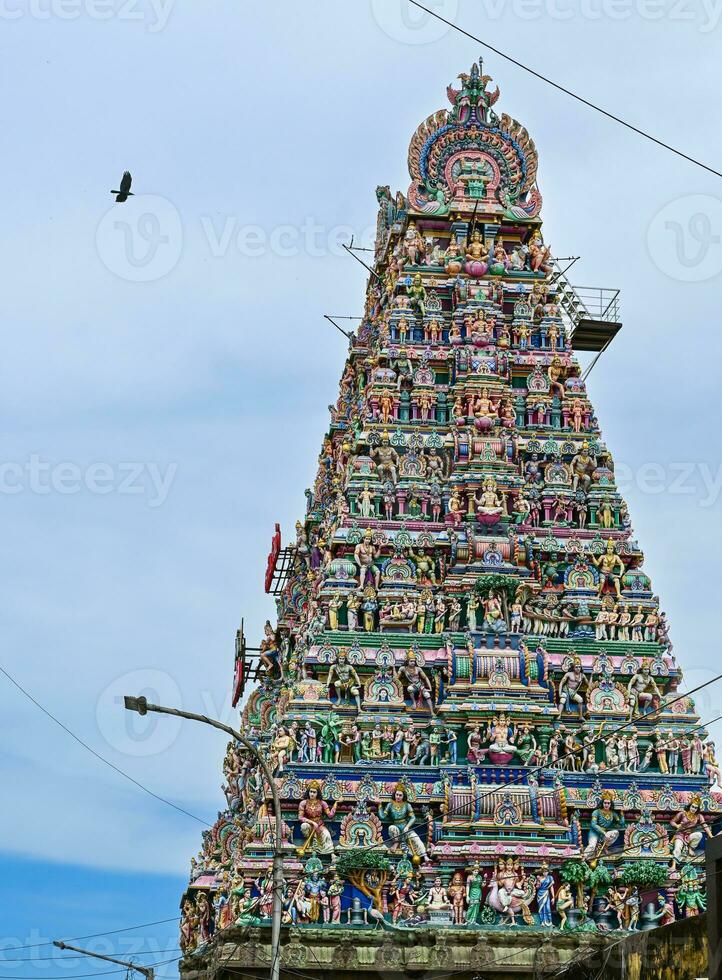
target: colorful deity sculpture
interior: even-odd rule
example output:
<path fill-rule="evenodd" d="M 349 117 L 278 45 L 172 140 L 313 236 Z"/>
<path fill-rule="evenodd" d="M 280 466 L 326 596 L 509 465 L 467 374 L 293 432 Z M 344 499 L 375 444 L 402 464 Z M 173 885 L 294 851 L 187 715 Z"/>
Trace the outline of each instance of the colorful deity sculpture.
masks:
<path fill-rule="evenodd" d="M 633 675 L 628 684 L 628 688 L 630 711 L 630 717 L 642 713 L 653 710 L 659 706 L 662 696 L 658 686 L 651 674 L 651 668 L 649 662 L 644 662 L 638 672 Z"/>
<path fill-rule="evenodd" d="M 584 691 L 589 685 L 583 672 L 581 658 L 574 657 L 571 667 L 563 676 L 558 687 L 559 705 L 559 713 L 561 714 L 565 711 L 578 711 L 580 717 L 583 717 L 585 704 Z"/>
<path fill-rule="evenodd" d="M 360 698 L 361 682 L 356 671 L 348 662 L 346 653 L 343 649 L 339 651 L 336 663 L 331 665 L 327 679 L 328 689 L 335 688 L 339 699 L 350 696 L 356 705 L 358 711 L 361 711 L 361 702 Z"/>
<path fill-rule="evenodd" d="M 699 871 L 693 866 L 689 865 L 682 869 L 680 876 L 680 886 L 677 893 L 677 901 L 685 917 L 694 917 L 707 910 L 706 899 L 699 880 Z"/>
<path fill-rule="evenodd" d="M 480 922 L 480 917 L 485 880 L 483 875 L 481 874 L 479 862 L 476 862 L 468 874 L 466 880 L 466 889 L 465 896 L 467 907 L 465 924 L 470 925 L 478 925 Z"/>
<path fill-rule="evenodd" d="M 427 706 L 433 717 L 435 713 L 432 698 L 432 686 L 424 670 L 419 666 L 417 658 L 413 651 L 409 649 L 405 662 L 398 672 L 399 679 L 403 682 L 407 695 L 415 702 L 419 699 Z"/>
<path fill-rule="evenodd" d="M 412 828 L 417 824 L 412 805 L 408 801 L 405 787 L 399 783 L 393 791 L 391 800 L 384 804 L 379 802 L 379 818 L 388 823 L 388 830 L 391 843 L 391 850 L 395 852 L 410 850 L 416 860 L 424 861 L 428 858 L 425 846 L 416 832 Z"/>
<path fill-rule="evenodd" d="M 550 874 L 549 865 L 545 863 L 542 865 L 540 878 L 537 883 L 537 887 L 536 896 L 539 920 L 539 924 L 545 928 L 551 928 L 553 925 L 552 911 L 555 899 L 554 876 Z"/>
<path fill-rule="evenodd" d="M 584 854 L 587 859 L 601 857 L 616 841 L 625 821 L 624 814 L 617 813 L 614 808 L 615 796 L 612 791 L 605 791 L 601 794 L 600 805 L 592 812 L 588 841 Z"/>
<path fill-rule="evenodd" d="M 706 836 L 711 837 L 712 833 L 701 810 L 701 800 L 700 796 L 693 796 L 689 802 L 686 808 L 672 818 L 671 823 L 674 833 L 672 840 L 672 849 L 673 859 L 675 863 L 687 858 L 691 858 Z"/>
<path fill-rule="evenodd" d="M 304 853 L 309 847 L 316 848 L 322 853 L 334 853 L 333 841 L 329 831 L 325 824 L 325 820 L 332 820 L 336 812 L 336 803 L 330 807 L 321 797 L 321 784 L 313 779 L 307 786 L 305 795 L 298 807 L 298 818 L 301 823 L 301 832 L 305 839 L 304 843 L 300 849 L 300 853 Z"/>

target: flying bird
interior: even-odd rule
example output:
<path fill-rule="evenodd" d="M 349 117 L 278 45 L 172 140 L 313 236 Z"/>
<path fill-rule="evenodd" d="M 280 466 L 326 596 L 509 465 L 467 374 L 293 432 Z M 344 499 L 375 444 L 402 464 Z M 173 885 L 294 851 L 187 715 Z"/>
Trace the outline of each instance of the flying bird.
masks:
<path fill-rule="evenodd" d="M 122 176 L 120 184 L 120 190 L 112 190 L 111 193 L 116 195 L 116 202 L 121 203 L 126 201 L 129 196 L 134 196 L 130 189 L 132 182 L 132 177 L 129 171 L 125 171 Z"/>

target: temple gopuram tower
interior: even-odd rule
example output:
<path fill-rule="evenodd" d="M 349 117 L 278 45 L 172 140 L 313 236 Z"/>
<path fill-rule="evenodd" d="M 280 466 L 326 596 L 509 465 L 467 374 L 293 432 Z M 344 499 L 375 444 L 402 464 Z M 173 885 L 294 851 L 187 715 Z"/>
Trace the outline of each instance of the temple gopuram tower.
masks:
<path fill-rule="evenodd" d="M 575 350 L 602 350 L 619 328 L 616 294 L 594 309 L 571 287 L 543 238 L 535 145 L 523 125 L 496 109 L 500 95 L 479 63 L 447 90 L 450 106 L 427 117 L 411 138 L 408 160 L 411 183 L 406 195 L 379 186 L 375 250 L 362 323 L 354 333 L 306 509 L 288 546 L 275 535 L 265 583 L 277 599 L 277 621 L 267 623 L 255 664 L 238 632 L 235 695 L 241 731 L 253 740 L 271 767 L 281 801 L 284 860 L 281 974 L 314 977 L 361 973 L 467 975 L 549 970 L 568 961 L 582 944 L 604 944 L 606 931 L 655 928 L 704 910 L 703 846 L 719 817 L 722 781 L 708 737 L 691 698 L 679 692 L 682 675 L 587 391 Z M 231 741 L 225 760 L 227 808 L 207 833 L 182 900 L 182 976 L 269 976 L 275 811 L 255 757 Z"/>

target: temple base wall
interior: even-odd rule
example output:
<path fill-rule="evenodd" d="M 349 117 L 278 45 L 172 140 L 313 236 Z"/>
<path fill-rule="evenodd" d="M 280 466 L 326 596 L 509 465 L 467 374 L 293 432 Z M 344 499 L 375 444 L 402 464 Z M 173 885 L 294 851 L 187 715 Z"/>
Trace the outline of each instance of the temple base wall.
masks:
<path fill-rule="evenodd" d="M 305 975 L 311 980 L 333 976 L 333 980 L 378 980 L 380 975 L 386 980 L 454 975 L 459 980 L 469 980 L 481 976 L 489 980 L 505 977 L 531 978 L 553 974 L 575 960 L 583 950 L 600 951 L 606 942 L 598 933 L 551 934 L 547 931 L 520 930 L 516 932 L 503 930 L 431 929 L 427 927 L 419 930 L 407 929 L 400 933 L 343 927 L 335 929 L 292 928 L 284 931 L 281 962 L 281 980 L 293 980 Z M 242 970 L 244 976 L 267 980 L 270 964 L 270 930 L 266 928 L 229 930 L 223 941 L 210 946 L 207 953 L 201 951 L 185 958 L 180 970 L 182 980 L 234 980 Z"/>
<path fill-rule="evenodd" d="M 310 980 L 333 976 L 333 980 L 391 980 L 454 975 L 458 980 L 516 978 L 552 977 L 560 971 L 565 980 L 585 980 L 590 974 L 608 980 L 694 980 L 707 977 L 707 916 L 703 915 L 679 921 L 670 926 L 621 938 L 590 933 L 564 934 L 525 930 L 520 932 L 451 930 L 405 930 L 401 934 L 342 927 L 335 929 L 292 928 L 283 932 L 281 980 L 298 980 L 305 975 Z M 264 928 L 228 930 L 228 939 L 184 959 L 180 971 L 182 980 L 233 980 L 240 975 L 267 980 L 270 964 L 270 929 Z"/>
<path fill-rule="evenodd" d="M 708 977 L 707 915 L 700 916 L 683 919 L 663 928 L 627 936 L 616 945 L 576 966 L 572 966 L 563 974 L 564 980 L 585 980 L 590 974 L 590 965 L 594 967 L 590 975 L 596 976 L 595 969 L 602 980 L 696 980 Z"/>

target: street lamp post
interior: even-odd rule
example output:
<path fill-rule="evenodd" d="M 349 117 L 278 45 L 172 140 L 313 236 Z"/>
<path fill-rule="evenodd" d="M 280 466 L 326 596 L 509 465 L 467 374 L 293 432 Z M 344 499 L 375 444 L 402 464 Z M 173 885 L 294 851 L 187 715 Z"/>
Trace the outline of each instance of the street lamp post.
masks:
<path fill-rule="evenodd" d="M 95 952 L 56 940 L 52 944 L 62 950 L 70 950 L 87 956 L 117 964 L 140 973 L 148 980 L 154 980 L 154 969 L 131 962 Z"/>
<path fill-rule="evenodd" d="M 271 941 L 271 959 L 270 980 L 279 980 L 283 877 L 283 847 L 282 818 L 280 800 L 275 782 L 269 766 L 257 747 L 237 730 L 211 717 L 179 709 L 149 703 L 145 697 L 126 696 L 124 700 L 125 708 L 143 715 L 149 712 L 167 714 L 200 722 L 225 732 L 242 744 L 256 759 L 270 788 L 275 814 L 275 836 L 273 862 L 273 903 Z"/>

